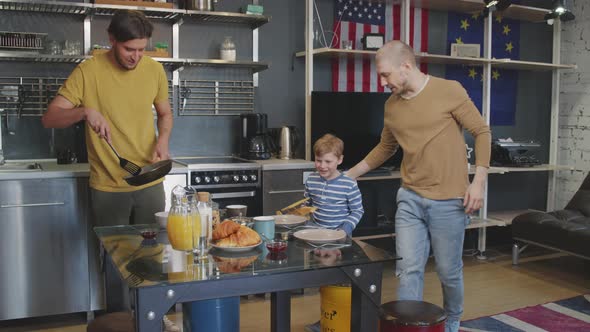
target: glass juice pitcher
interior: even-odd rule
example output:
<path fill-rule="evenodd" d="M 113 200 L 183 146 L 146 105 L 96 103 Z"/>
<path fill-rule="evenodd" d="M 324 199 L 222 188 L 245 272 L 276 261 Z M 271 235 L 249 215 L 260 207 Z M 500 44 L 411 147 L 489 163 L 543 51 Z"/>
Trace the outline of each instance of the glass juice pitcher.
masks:
<path fill-rule="evenodd" d="M 169 241 L 173 249 L 181 251 L 192 252 L 193 248 L 193 226 L 191 218 L 189 218 L 187 195 L 183 187 L 177 185 L 172 189 L 171 202 L 171 207 L 168 216 L 167 229 Z"/>

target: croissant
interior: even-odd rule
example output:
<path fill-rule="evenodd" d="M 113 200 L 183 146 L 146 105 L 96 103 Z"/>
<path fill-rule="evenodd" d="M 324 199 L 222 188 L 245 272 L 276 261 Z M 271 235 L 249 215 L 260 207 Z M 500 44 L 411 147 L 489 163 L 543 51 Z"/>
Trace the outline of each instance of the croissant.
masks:
<path fill-rule="evenodd" d="M 220 239 L 225 238 L 237 232 L 240 227 L 241 226 L 237 223 L 233 221 L 229 220 L 225 220 L 214 229 L 212 235 L 212 239 L 215 241 Z"/>
<path fill-rule="evenodd" d="M 249 228 L 245 226 L 239 226 L 238 231 L 226 237 L 217 240 L 216 245 L 222 247 L 239 247 L 250 246 L 255 245 L 261 242 L 261 238 L 256 232 Z"/>

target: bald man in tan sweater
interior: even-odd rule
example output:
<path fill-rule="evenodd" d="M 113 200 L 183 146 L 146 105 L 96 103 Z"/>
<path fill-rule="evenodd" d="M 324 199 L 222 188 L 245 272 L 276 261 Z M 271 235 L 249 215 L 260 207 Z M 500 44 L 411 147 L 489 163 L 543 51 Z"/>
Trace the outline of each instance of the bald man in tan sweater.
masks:
<path fill-rule="evenodd" d="M 382 84 L 392 90 L 392 96 L 385 102 L 384 125 L 380 142 L 364 159 L 346 173 L 351 177 L 356 178 L 381 165 L 401 146 L 404 152 L 401 168 L 402 185 L 397 194 L 396 233 L 396 253 L 403 258 L 396 264 L 396 275 L 400 278 L 398 300 L 422 300 L 424 268 L 432 245 L 438 275 L 443 287 L 444 305 L 448 318 L 445 331 L 458 331 L 460 319 L 463 312 L 463 290 L 462 253 L 465 227 L 469 222 L 468 214 L 481 209 L 490 157 L 491 134 L 490 129 L 460 83 L 426 75 L 417 68 L 413 50 L 407 45 L 399 41 L 393 41 L 384 45 L 376 54 L 376 68 Z M 476 171 L 473 182 L 469 183 L 463 128 L 475 137 Z"/>

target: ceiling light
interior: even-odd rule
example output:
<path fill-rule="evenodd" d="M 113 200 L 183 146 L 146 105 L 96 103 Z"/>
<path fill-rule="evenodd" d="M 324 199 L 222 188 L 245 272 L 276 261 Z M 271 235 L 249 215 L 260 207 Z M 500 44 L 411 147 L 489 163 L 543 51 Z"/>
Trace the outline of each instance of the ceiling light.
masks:
<path fill-rule="evenodd" d="M 559 18 L 562 22 L 569 21 L 575 19 L 575 15 L 569 11 L 566 7 L 565 0 L 553 0 L 553 8 L 550 12 L 546 14 L 544 18 L 547 22 L 547 23 L 551 25 L 555 19 Z"/>

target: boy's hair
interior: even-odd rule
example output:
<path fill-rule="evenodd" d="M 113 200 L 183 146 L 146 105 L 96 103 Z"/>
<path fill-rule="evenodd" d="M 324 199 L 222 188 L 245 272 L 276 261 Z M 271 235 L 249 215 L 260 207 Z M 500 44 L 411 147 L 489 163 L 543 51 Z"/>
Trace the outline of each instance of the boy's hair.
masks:
<path fill-rule="evenodd" d="M 153 25 L 142 12 L 133 10 L 118 10 L 114 15 L 107 30 L 109 34 L 111 34 L 116 41 L 120 42 L 124 42 L 135 39 L 148 39 L 152 37 Z"/>
<path fill-rule="evenodd" d="M 331 134 L 326 134 L 320 138 L 314 143 L 313 149 L 315 156 L 321 156 L 331 152 L 337 157 L 339 158 L 343 155 L 344 144 L 342 140 L 335 136 Z"/>

